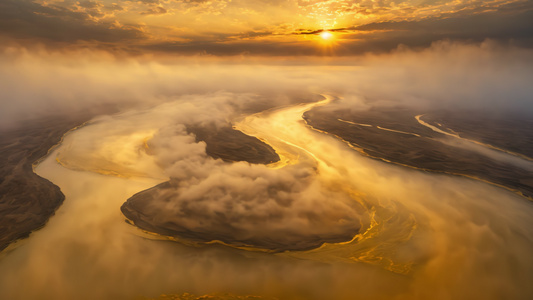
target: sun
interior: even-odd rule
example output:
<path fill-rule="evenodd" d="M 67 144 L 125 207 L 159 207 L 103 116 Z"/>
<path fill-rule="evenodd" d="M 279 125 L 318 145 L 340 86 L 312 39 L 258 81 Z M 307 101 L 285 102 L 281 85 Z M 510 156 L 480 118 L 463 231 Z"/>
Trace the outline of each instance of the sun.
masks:
<path fill-rule="evenodd" d="M 332 38 L 333 36 L 331 32 L 327 31 L 322 31 L 320 34 L 321 38 L 325 40 L 328 40 Z"/>
<path fill-rule="evenodd" d="M 317 41 L 316 46 L 326 55 L 334 55 L 335 51 L 335 48 L 337 48 L 339 43 L 337 34 L 325 29 L 324 29 L 315 33 L 316 41 Z"/>

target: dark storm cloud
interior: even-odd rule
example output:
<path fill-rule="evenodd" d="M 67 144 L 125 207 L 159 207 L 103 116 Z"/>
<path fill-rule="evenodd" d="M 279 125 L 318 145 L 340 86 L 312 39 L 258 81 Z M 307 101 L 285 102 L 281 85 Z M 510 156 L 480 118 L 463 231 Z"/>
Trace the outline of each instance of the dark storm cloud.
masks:
<path fill-rule="evenodd" d="M 29 39 L 46 40 L 56 42 L 94 41 L 111 43 L 131 39 L 141 38 L 143 35 L 139 29 L 134 27 L 123 27 L 119 28 L 109 23 L 100 23 L 92 21 L 90 12 L 80 12 L 71 10 L 67 8 L 53 5 L 44 6 L 30 1 L 22 0 L 0 0 L 0 34 L 6 36 L 17 39 Z M 80 4 L 88 6 L 98 3 L 88 1 Z"/>

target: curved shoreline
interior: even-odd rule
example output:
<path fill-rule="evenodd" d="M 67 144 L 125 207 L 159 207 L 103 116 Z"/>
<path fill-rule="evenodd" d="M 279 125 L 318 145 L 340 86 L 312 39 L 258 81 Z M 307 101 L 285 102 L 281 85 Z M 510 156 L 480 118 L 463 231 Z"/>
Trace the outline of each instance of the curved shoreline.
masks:
<path fill-rule="evenodd" d="M 346 236 L 340 237 L 332 236 L 311 242 L 302 246 L 277 245 L 272 241 L 261 246 L 260 240 L 237 240 L 233 241 L 229 238 L 204 238 L 205 234 L 184 229 L 176 230 L 153 223 L 158 217 L 145 215 L 141 207 L 147 203 L 155 200 L 154 195 L 163 193 L 163 191 L 169 188 L 169 181 L 138 193 L 130 198 L 122 205 L 121 210 L 129 222 L 142 230 L 170 240 L 183 242 L 187 244 L 219 244 L 245 250 L 267 252 L 302 251 L 306 251 L 319 248 L 326 244 L 346 243 L 354 240 L 355 236 L 359 235 L 359 229 Z M 313 103 L 300 104 L 278 108 L 250 115 L 233 125 L 234 130 L 260 141 L 275 152 L 279 157 L 278 161 L 272 162 L 266 161 L 262 163 L 270 168 L 277 169 L 298 163 L 301 159 L 300 155 L 290 154 L 286 148 L 295 149 L 298 153 L 305 154 L 314 160 L 316 164 L 323 164 L 319 158 L 306 149 L 281 138 L 267 135 L 266 132 L 256 130 L 250 124 L 257 120 L 261 120 L 267 116 L 274 115 L 279 112 L 291 111 L 292 118 L 288 122 L 300 122 L 303 113 L 315 107 L 324 105 L 335 99 L 331 96 L 321 95 L 326 99 Z M 260 158 L 254 158 L 244 157 L 238 160 L 253 163 Z M 280 147 L 280 142 L 285 147 Z"/>
<path fill-rule="evenodd" d="M 312 111 L 304 118 L 306 123 L 312 130 L 337 138 L 362 155 L 388 163 L 423 171 L 464 177 L 502 188 L 525 198 L 529 201 L 533 201 L 533 187 L 527 184 L 528 173 L 533 169 L 532 162 L 506 152 L 501 152 L 491 148 L 484 144 L 459 137 L 445 132 L 428 124 L 424 125 L 418 114 L 414 119 L 408 110 L 376 109 L 351 115 L 344 113 L 344 119 L 339 118 L 339 111 L 330 111 L 318 110 Z M 396 124 L 399 130 L 387 130 L 383 133 L 379 132 L 381 126 L 370 125 L 371 121 L 377 124 L 385 123 L 390 129 Z M 358 122 L 369 123 L 362 127 Z M 459 138 L 458 142 L 452 140 Z"/>
<path fill-rule="evenodd" d="M 0 299 L 133 299 L 140 296 L 170 295 L 188 292 L 205 295 L 219 291 L 240 294 L 244 282 L 251 294 L 268 294 L 283 299 L 299 299 L 321 290 L 327 291 L 330 299 L 391 298 L 400 295 L 410 298 L 435 294 L 446 298 L 467 299 L 464 290 L 478 292 L 477 285 L 486 287 L 484 298 L 520 290 L 527 296 L 532 293 L 528 280 L 532 272 L 531 206 L 518 196 L 482 183 L 453 176 L 439 176 L 379 162 L 360 155 L 336 137 L 316 132 L 301 120 L 287 128 L 280 120 L 288 120 L 282 115 L 259 125 L 258 129 L 265 129 L 271 142 L 293 155 L 307 172 L 316 172 L 324 187 L 345 192 L 352 198 L 343 200 L 348 205 L 360 204 L 365 214 L 360 222 L 365 226 L 349 241 L 323 244 L 311 250 L 278 252 L 224 245 L 219 239 L 199 245 L 152 234 L 126 223 L 119 209 L 126 199 L 160 183 L 157 179 L 136 177 L 123 178 L 91 172 L 88 168 L 78 171 L 62 167 L 53 159 L 56 152 L 71 153 L 75 158 L 84 149 L 101 159 L 101 148 L 108 145 L 113 154 L 130 155 L 143 147 L 143 140 L 136 135 L 154 124 L 152 118 L 146 124 L 130 118 L 125 131 L 114 132 L 113 118 L 76 132 L 38 165 L 36 172 L 61 187 L 67 199 L 58 212 L 45 227 L 0 260 Z M 318 202 L 305 201 L 314 212 L 321 215 L 339 211 L 338 205 L 328 212 L 323 208 L 334 204 L 334 197 L 321 197 Z M 410 137 L 403 134 L 374 129 L 377 133 Z M 368 278 L 377 283 L 370 290 L 360 292 L 368 286 Z M 505 286 L 484 285 L 499 279 Z M 192 145 L 194 139 L 189 136 L 185 143 L 174 145 Z M 272 170 L 261 165 L 256 167 L 274 172 L 287 170 Z M 85 160 L 86 166 L 93 166 L 95 161 Z M 214 166 L 233 165 L 219 161 Z M 522 263 L 508 268 L 518 258 Z M 134 166 L 144 171 L 147 164 Z M 296 213 L 299 206 L 292 206 L 291 211 Z M 462 280 L 456 281 L 458 274 L 463 274 Z M 96 148 L 85 148 L 99 142 Z M 329 232 L 334 227 L 324 226 Z M 246 169 L 246 163 L 237 163 Z M 288 165 L 288 169 L 300 166 Z M 320 296 L 311 299 L 324 299 Z"/>
<path fill-rule="evenodd" d="M 26 238 L 33 232 L 42 228 L 55 213 L 62 204 L 65 198 L 59 187 L 47 179 L 36 174 L 35 169 L 37 165 L 48 157 L 61 143 L 66 135 L 85 125 L 89 121 L 77 121 L 73 120 L 59 121 L 55 118 L 37 120 L 18 128 L 3 133 L 4 138 L 0 150 L 1 156 L 4 160 L 1 171 L 6 179 L 0 183 L 0 197 L 3 208 L 0 218 L 0 227 L 2 234 L 0 238 L 0 251 L 11 249 L 10 245 L 15 245 L 17 241 Z"/>

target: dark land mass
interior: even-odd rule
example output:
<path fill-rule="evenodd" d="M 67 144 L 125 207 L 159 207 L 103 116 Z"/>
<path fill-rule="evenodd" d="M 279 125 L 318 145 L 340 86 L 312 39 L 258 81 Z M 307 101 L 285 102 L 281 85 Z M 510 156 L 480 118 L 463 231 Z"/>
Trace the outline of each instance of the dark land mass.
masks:
<path fill-rule="evenodd" d="M 478 152 L 445 144 L 440 139 L 455 139 L 434 131 L 418 123 L 414 116 L 424 113 L 419 111 L 414 111 L 404 108 L 375 108 L 365 111 L 352 111 L 325 106 L 316 108 L 304 114 L 304 118 L 308 125 L 321 131 L 332 134 L 361 149 L 367 156 L 430 171 L 442 172 L 478 178 L 520 192 L 525 196 L 531 199 L 533 195 L 533 174 L 530 170 L 505 161 L 492 159 Z M 531 150 L 531 146 L 527 149 L 521 148 L 530 145 L 533 132 L 533 126 L 528 127 L 519 121 L 512 118 L 506 122 L 491 123 L 491 119 L 487 117 L 469 121 L 472 115 L 466 114 L 456 114 L 452 117 L 443 112 L 425 114 L 422 119 L 426 121 L 438 122 L 445 127 L 453 128 L 459 132 L 468 132 L 467 136 L 477 139 L 482 139 L 486 144 L 497 145 L 514 152 L 528 154 Z M 506 135 L 505 132 L 512 132 L 516 127 L 520 136 L 513 134 Z M 492 133 L 490 129 L 498 125 L 497 133 Z M 383 129 L 390 129 L 406 133 L 392 132 Z M 513 145 L 512 149 L 508 149 L 507 145 Z M 531 163 L 524 160 L 525 164 Z"/>
<path fill-rule="evenodd" d="M 208 127 L 192 126 L 187 126 L 188 133 L 193 133 L 196 137 L 196 141 L 202 141 L 206 142 L 206 153 L 215 159 L 219 158 L 225 161 L 244 161 L 256 164 L 266 164 L 279 161 L 279 157 L 273 148 L 254 137 L 249 136 L 228 126 L 220 128 L 213 126 Z"/>
<path fill-rule="evenodd" d="M 45 156 L 50 148 L 59 143 L 62 137 L 66 132 L 88 120 L 88 115 L 74 118 L 56 117 L 44 118 L 26 123 L 17 127 L 0 131 L 0 251 L 17 239 L 28 237 L 32 231 L 44 226 L 47 221 L 64 200 L 64 196 L 58 187 L 47 180 L 37 175 L 33 171 L 32 164 Z"/>
<path fill-rule="evenodd" d="M 169 221 L 168 212 L 160 209 L 165 203 L 172 202 L 176 194 L 179 183 L 172 179 L 171 180 L 136 194 L 127 200 L 121 207 L 122 213 L 138 227 L 144 230 L 155 233 L 195 242 L 208 242 L 216 240 L 235 246 L 249 246 L 274 251 L 297 250 L 305 250 L 318 247 L 325 242 L 338 242 L 350 240 L 358 232 L 359 228 L 349 228 L 339 235 L 320 236 L 316 235 L 306 236 L 291 236 L 290 241 L 275 240 L 262 237 L 249 237 L 245 234 L 240 234 L 235 228 L 227 228 L 226 221 L 222 220 L 212 220 L 213 224 L 221 223 L 213 228 L 193 230 L 182 226 L 178 215 L 175 221 Z M 218 128 L 210 127 L 188 126 L 188 131 L 195 134 L 197 141 L 206 141 L 206 153 L 214 158 L 220 158 L 227 162 L 244 161 L 257 164 L 264 164 L 279 161 L 279 157 L 272 148 L 255 137 L 251 137 L 229 127 Z M 239 239 L 235 236 L 244 236 Z M 157 202 L 161 205 L 153 205 Z M 188 210 L 185 206 L 182 210 Z M 166 215 L 162 219 L 160 215 Z"/>
<path fill-rule="evenodd" d="M 446 132 L 454 133 L 464 138 L 474 140 L 532 158 L 533 158 L 533 118 L 518 114 L 485 113 L 466 111 L 453 112 L 441 111 L 425 114 L 422 119 L 426 122 Z"/>
<path fill-rule="evenodd" d="M 212 220 L 213 226 L 207 226 L 193 230 L 182 225 L 178 217 L 173 221 L 168 221 L 168 212 L 161 209 L 176 196 L 177 187 L 180 183 L 171 181 L 160 184 L 147 190 L 135 194 L 122 205 L 121 210 L 126 217 L 133 222 L 135 226 L 147 231 L 192 242 L 204 243 L 214 241 L 220 241 L 226 244 L 238 247 L 248 247 L 259 248 L 275 252 L 302 250 L 308 250 L 316 248 L 327 242 L 334 243 L 348 241 L 360 230 L 359 226 L 347 225 L 342 234 L 329 234 L 325 235 L 311 234 L 293 234 L 284 236 L 284 240 L 270 238 L 263 236 L 250 236 L 230 226 L 223 216 L 217 216 L 218 220 Z M 187 213 L 187 207 L 181 209 Z M 165 215 L 164 219 L 159 217 Z"/>

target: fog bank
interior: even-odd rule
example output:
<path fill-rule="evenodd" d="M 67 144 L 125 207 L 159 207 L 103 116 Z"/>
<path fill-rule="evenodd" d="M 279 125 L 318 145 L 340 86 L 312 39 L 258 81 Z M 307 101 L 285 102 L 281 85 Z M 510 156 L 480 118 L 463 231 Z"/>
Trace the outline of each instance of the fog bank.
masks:
<path fill-rule="evenodd" d="M 42 115 L 59 114 L 105 107 L 120 110 L 127 107 L 158 104 L 178 96 L 222 91 L 260 95 L 264 97 L 259 104 L 256 98 L 253 105 L 267 107 L 290 103 L 292 97 L 303 102 L 309 92 L 329 92 L 343 96 L 350 106 L 365 103 L 405 104 L 419 107 L 456 109 L 463 108 L 494 111 L 533 112 L 530 96 L 533 92 L 529 79 L 533 76 L 533 51 L 500 44 L 488 40 L 480 44 L 468 44 L 446 41 L 437 42 L 427 49 L 414 51 L 404 47 L 387 54 L 337 58 L 282 58 L 240 57 L 220 58 L 199 56 L 186 58 L 120 57 L 103 52 L 94 51 L 50 52 L 44 49 L 4 48 L 0 56 L 0 87 L 3 91 L 0 118 L 3 127 Z M 251 103 L 235 101 L 240 108 L 250 109 Z"/>

